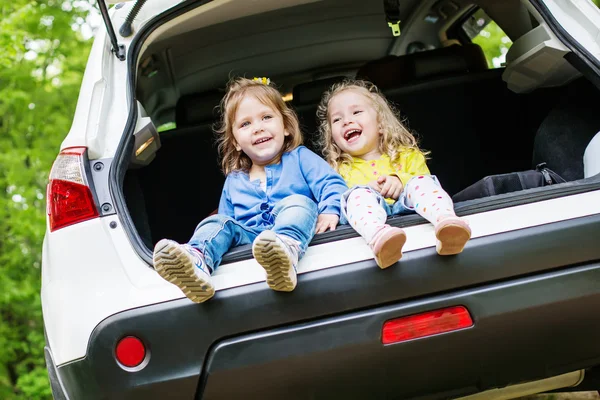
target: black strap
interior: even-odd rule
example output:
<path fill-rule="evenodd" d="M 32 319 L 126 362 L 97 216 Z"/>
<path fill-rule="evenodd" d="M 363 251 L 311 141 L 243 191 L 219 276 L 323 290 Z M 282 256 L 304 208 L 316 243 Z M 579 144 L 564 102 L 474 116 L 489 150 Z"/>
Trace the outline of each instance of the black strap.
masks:
<path fill-rule="evenodd" d="M 545 161 L 535 166 L 537 171 L 541 172 L 546 185 L 550 185 L 558 183 L 564 183 L 567 181 L 555 172 L 547 167 Z"/>
<path fill-rule="evenodd" d="M 388 22 L 397 23 L 400 19 L 400 13 L 399 0 L 384 0 L 384 9 L 386 16 L 387 23 Z"/>
<path fill-rule="evenodd" d="M 383 0 L 384 4 L 384 11 L 386 15 L 386 20 L 389 26 L 392 30 L 394 36 L 400 36 L 400 30 L 399 26 L 400 20 L 400 9 L 399 0 Z"/>

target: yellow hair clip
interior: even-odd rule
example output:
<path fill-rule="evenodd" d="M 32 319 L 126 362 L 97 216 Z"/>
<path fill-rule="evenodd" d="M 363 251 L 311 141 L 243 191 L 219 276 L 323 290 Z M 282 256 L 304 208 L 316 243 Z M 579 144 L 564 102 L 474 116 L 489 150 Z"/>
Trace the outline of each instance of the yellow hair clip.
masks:
<path fill-rule="evenodd" d="M 270 83 L 270 79 L 265 77 L 254 77 L 252 80 L 256 82 L 261 83 L 265 85 L 269 85 Z"/>

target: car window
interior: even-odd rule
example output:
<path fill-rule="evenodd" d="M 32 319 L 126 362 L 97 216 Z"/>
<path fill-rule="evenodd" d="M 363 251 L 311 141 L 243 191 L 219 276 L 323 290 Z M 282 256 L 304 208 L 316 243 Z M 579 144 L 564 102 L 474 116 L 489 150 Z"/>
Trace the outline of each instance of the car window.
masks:
<path fill-rule="evenodd" d="M 489 68 L 499 68 L 504 66 L 506 54 L 512 44 L 511 40 L 504 32 L 482 9 L 479 9 L 469 17 L 462 25 L 462 30 L 473 43 L 477 44 L 483 49 Z"/>

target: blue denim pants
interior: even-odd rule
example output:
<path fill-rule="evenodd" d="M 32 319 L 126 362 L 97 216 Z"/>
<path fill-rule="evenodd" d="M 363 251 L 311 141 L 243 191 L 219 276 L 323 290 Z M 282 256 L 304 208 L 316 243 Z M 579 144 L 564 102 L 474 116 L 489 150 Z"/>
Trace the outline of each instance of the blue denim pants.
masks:
<path fill-rule="evenodd" d="M 277 234 L 284 235 L 299 242 L 300 250 L 299 256 L 302 256 L 314 235 L 318 216 L 318 211 L 316 203 L 308 197 L 301 195 L 293 195 L 285 198 L 276 204 L 271 212 L 274 218 L 272 225 L 263 226 L 261 230 L 251 229 L 241 224 L 231 217 L 217 214 L 209 217 L 200 222 L 188 244 L 202 252 L 209 267 L 214 271 L 219 265 L 223 256 L 230 248 L 242 245 L 251 244 L 261 231 L 271 229 Z"/>

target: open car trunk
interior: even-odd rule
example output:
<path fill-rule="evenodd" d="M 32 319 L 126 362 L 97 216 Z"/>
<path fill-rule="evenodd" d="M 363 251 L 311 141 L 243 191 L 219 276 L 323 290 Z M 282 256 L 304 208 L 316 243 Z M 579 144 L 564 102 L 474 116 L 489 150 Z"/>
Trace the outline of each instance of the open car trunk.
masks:
<path fill-rule="evenodd" d="M 451 196 L 486 176 L 530 170 L 542 162 L 569 182 L 583 179 L 583 152 L 594 134 L 600 130 L 600 116 L 593 108 L 600 99 L 597 89 L 583 77 L 563 87 L 541 89 L 523 95 L 511 92 L 501 78 L 502 68 L 472 74 L 437 78 L 383 91 L 398 108 L 410 127 L 417 133 L 422 148 L 431 151 L 428 167 Z M 214 120 L 204 124 L 187 126 L 186 120 L 177 120 L 177 129 L 161 132 L 160 137 L 162 146 L 151 164 L 144 168 L 129 170 L 125 178 L 124 192 L 138 231 L 150 249 L 159 239 L 167 237 L 182 242 L 189 240 L 197 224 L 217 209 L 224 179 L 212 129 Z M 511 195 L 480 199 L 456 204 L 459 216 L 480 211 L 483 203 L 489 209 L 519 204 L 527 200 L 514 191 Z M 312 104 L 301 104 L 295 107 L 305 134 L 305 145 L 317 152 L 316 109 L 319 97 L 315 97 Z M 353 230 L 341 225 L 336 232 L 318 235 L 313 239 L 316 243 L 354 236 Z M 395 226 L 404 226 L 426 222 L 420 216 L 392 217 Z M 528 190 L 528 202 L 532 194 L 548 192 L 548 187 Z M 211 105 L 198 113 L 211 113 Z M 574 185 L 561 185 L 572 189 Z"/>
<path fill-rule="evenodd" d="M 600 128 L 600 116 L 593 108 L 600 98 L 599 90 L 568 62 L 557 44 L 548 41 L 550 32 L 546 25 L 532 24 L 533 17 L 517 23 L 516 14 L 530 14 L 519 1 L 498 10 L 486 5 L 516 42 L 506 56 L 508 66 L 491 70 L 481 47 L 467 37 L 465 26 L 482 12 L 475 3 L 462 1 L 451 17 L 443 2 L 401 2 L 400 14 L 410 27 L 404 34 L 413 41 L 394 39 L 385 22 L 383 2 L 366 3 L 356 0 L 331 0 L 312 2 L 263 3 L 247 10 L 248 16 L 210 25 L 211 15 L 221 22 L 224 14 L 240 12 L 241 5 L 221 5 L 177 24 L 158 23 L 166 37 L 145 45 L 137 78 L 136 97 L 156 124 L 168 122 L 176 128 L 160 132 L 161 145 L 150 164 L 132 165 L 124 174 L 122 190 L 137 235 L 143 243 L 141 254 L 148 262 L 153 245 L 164 237 L 187 243 L 198 223 L 217 209 L 224 181 L 213 128 L 219 117 L 217 107 L 224 94 L 225 83 L 232 74 L 268 76 L 277 83 L 300 119 L 305 145 L 319 154 L 316 109 L 324 90 L 345 78 L 366 78 L 377 84 L 418 138 L 421 148 L 430 151 L 428 167 L 451 196 L 488 176 L 530 170 L 543 163 L 568 182 L 584 179 L 583 152 Z M 553 196 L 549 187 L 515 195 L 478 199 L 455 205 L 460 216 L 485 209 L 500 208 L 532 201 Z M 338 232 L 316 235 L 315 244 L 353 235 L 350 229 L 342 227 Z M 426 222 L 416 215 L 392 219 L 399 226 Z M 578 188 L 565 183 L 569 193 L 591 189 L 585 182 Z M 414 51 L 412 45 L 428 43 L 427 51 Z M 432 24 L 429 17 L 435 14 L 442 19 Z M 533 67 L 545 72 L 531 76 Z M 259 7 L 274 7 L 259 14 Z M 554 193 L 561 196 L 558 184 Z"/>
<path fill-rule="evenodd" d="M 548 40 L 551 30 L 532 18 L 518 24 L 507 10 L 486 9 L 513 35 L 520 35 L 507 55 L 507 66 L 492 69 L 481 47 L 470 40 L 465 27 L 474 18 L 487 17 L 475 3 L 461 2 L 463 7 L 455 10 L 453 26 L 438 20 L 433 28 L 421 20 L 423 15 L 445 16 L 444 2 L 425 4 L 404 2 L 399 11 L 415 32 L 403 32 L 414 40 L 433 41 L 434 45 L 415 51 L 409 49 L 419 41 L 397 43 L 381 20 L 386 16 L 382 4 L 369 4 L 356 0 L 331 0 L 314 2 L 260 3 L 271 10 L 246 10 L 246 17 L 210 24 L 210 17 L 241 11 L 229 3 L 206 11 L 201 20 L 191 17 L 175 24 L 155 22 L 155 26 L 165 30 L 165 38 L 145 45 L 138 72 L 136 95 L 152 121 L 169 122 L 170 129 L 160 131 L 160 146 L 149 163 L 133 163 L 125 170 L 122 191 L 142 257 L 150 263 L 153 245 L 164 237 L 187 243 L 199 222 L 217 210 L 224 180 L 214 130 L 219 117 L 218 106 L 224 94 L 225 81 L 232 75 L 267 75 L 277 82 L 287 102 L 298 114 L 305 145 L 320 155 L 316 110 L 323 93 L 334 83 L 347 78 L 365 78 L 377 84 L 418 139 L 421 148 L 429 152 L 428 167 L 451 197 L 486 177 L 534 169 L 543 163 L 567 182 L 524 190 L 507 181 L 495 183 L 500 194 L 464 196 L 454 205 L 459 216 L 471 215 L 594 190 L 599 179 L 584 176 L 584 151 L 600 128 L 600 116 L 595 109 L 600 93 L 596 86 L 569 63 L 572 54 L 557 52 L 559 45 Z M 316 235 L 310 246 L 359 237 L 353 229 L 342 225 L 334 231 Z M 220 274 L 230 263 L 252 259 L 250 245 L 232 249 L 223 259 Z M 389 223 L 402 228 L 427 223 L 417 214 L 391 217 Z M 534 67 L 546 72 L 524 81 L 522 74 Z M 527 12 L 521 3 L 514 3 L 512 13 Z M 184 5 L 181 9 L 172 15 L 186 16 Z M 357 27 L 349 33 L 345 28 L 349 24 Z M 537 58 L 549 65 L 531 63 Z"/>

